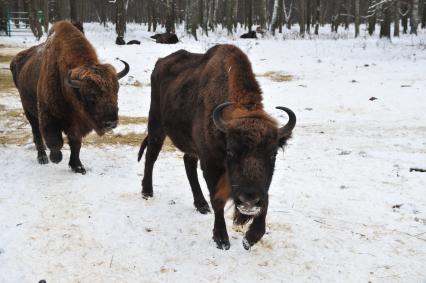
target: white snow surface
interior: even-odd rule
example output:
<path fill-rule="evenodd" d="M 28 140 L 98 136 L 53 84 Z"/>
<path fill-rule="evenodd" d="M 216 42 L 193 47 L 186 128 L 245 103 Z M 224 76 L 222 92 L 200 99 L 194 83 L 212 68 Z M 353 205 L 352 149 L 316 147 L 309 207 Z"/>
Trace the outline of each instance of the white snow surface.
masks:
<path fill-rule="evenodd" d="M 122 80 L 119 97 L 120 115 L 148 117 L 150 98 L 150 75 L 157 59 L 180 49 L 201 53 L 217 43 L 236 44 L 248 55 L 263 91 L 265 109 L 282 123 L 286 123 L 286 116 L 274 106 L 287 106 L 295 111 L 298 121 L 292 138 L 285 150 L 278 154 L 274 177 L 270 189 L 270 200 L 266 235 L 249 252 L 242 247 L 243 229 L 232 225 L 233 203 L 227 205 L 226 219 L 232 248 L 227 251 L 217 249 L 212 239 L 213 214 L 203 215 L 196 212 L 180 152 L 161 152 L 154 171 L 154 199 L 142 200 L 140 193 L 144 162 L 136 163 L 138 147 L 124 146 L 95 147 L 82 145 L 81 158 L 88 171 L 85 176 L 72 173 L 68 167 L 69 146 L 64 147 L 64 160 L 59 164 L 39 165 L 36 160 L 36 152 L 31 140 L 24 146 L 0 146 L 0 282 L 37 282 L 42 279 L 51 282 L 426 282 L 426 173 L 408 172 L 411 167 L 426 168 L 426 34 L 422 31 L 418 37 L 405 35 L 391 41 L 363 36 L 352 40 L 350 33 L 330 38 L 325 35 L 308 39 L 292 39 L 292 33 L 255 40 L 243 40 L 220 31 L 195 41 L 179 30 L 181 41 L 175 45 L 159 45 L 151 40 L 145 26 L 130 23 L 125 40 L 141 39 L 142 45 L 116 46 L 113 25 L 106 28 L 96 24 L 85 24 L 86 35 L 93 44 L 103 62 L 110 62 L 118 69 L 123 68 L 116 56 L 131 64 L 130 78 Z M 27 47 L 37 43 L 30 37 L 0 37 L 0 43 L 15 48 Z M 276 82 L 263 75 L 270 71 L 295 76 L 292 81 Z M 19 96 L 0 98 L 0 104 L 11 109 L 19 108 Z M 131 127 L 127 125 L 116 131 L 144 133 L 146 125 Z M 199 179 L 207 200 L 208 192 L 199 170 Z M 6 130 L 0 122 L 0 135 Z M 132 86 L 136 79 L 142 86 Z"/>

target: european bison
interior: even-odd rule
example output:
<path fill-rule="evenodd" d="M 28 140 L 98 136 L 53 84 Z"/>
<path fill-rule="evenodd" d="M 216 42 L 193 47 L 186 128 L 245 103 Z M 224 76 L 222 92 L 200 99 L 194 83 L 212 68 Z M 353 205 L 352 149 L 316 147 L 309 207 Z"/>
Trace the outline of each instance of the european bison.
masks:
<path fill-rule="evenodd" d="M 140 161 L 146 146 L 147 150 L 142 187 L 143 198 L 153 197 L 152 171 L 166 135 L 170 137 L 176 147 L 185 153 L 183 157 L 187 176 L 192 190 L 195 208 L 203 214 L 211 211 L 201 191 L 197 176 L 197 163 L 199 159 L 210 194 L 210 198 L 215 216 L 213 238 L 218 248 L 229 249 L 230 245 L 224 218 L 224 206 L 228 199 L 232 198 L 235 205 L 234 222 L 238 224 L 244 224 L 253 219 L 243 241 L 244 247 L 248 249 L 262 238 L 265 232 L 265 221 L 268 205 L 268 192 L 274 169 L 277 150 L 285 145 L 296 123 L 296 116 L 289 108 L 277 107 L 288 114 L 289 122 L 279 129 L 276 121 L 263 110 L 261 90 L 252 71 L 251 65 L 246 55 L 237 47 L 230 45 L 217 45 L 203 54 L 196 54 L 181 50 L 158 60 L 151 76 L 151 102 L 148 125 L 148 135 L 142 142 L 138 157 Z"/>
<path fill-rule="evenodd" d="M 62 158 L 61 149 L 63 145 L 62 131 L 67 135 L 71 151 L 69 165 L 74 172 L 85 174 L 85 169 L 80 160 L 79 155 L 82 138 L 94 129 L 100 135 L 116 127 L 118 119 L 117 94 L 119 87 L 118 80 L 126 75 L 129 70 L 128 64 L 122 60 L 126 67 L 118 74 L 112 65 L 100 63 L 93 47 L 81 32 L 69 22 L 63 21 L 55 24 L 50 31 L 46 42 L 21 52 L 13 59 L 10 66 L 15 84 L 19 92 L 26 117 L 31 124 L 34 140 L 38 153 L 38 163 L 43 164 L 48 163 L 44 142 L 50 150 L 50 160 L 55 163 L 61 162 Z"/>
<path fill-rule="evenodd" d="M 250 39 L 252 38 L 257 39 L 256 31 L 250 31 L 246 33 L 241 35 L 240 38 L 246 39 Z"/>
<path fill-rule="evenodd" d="M 166 33 L 160 34 L 156 34 L 152 36 L 151 37 L 151 38 L 156 40 L 156 43 L 165 44 L 175 44 L 179 41 L 176 35 L 177 34 L 167 32 Z"/>

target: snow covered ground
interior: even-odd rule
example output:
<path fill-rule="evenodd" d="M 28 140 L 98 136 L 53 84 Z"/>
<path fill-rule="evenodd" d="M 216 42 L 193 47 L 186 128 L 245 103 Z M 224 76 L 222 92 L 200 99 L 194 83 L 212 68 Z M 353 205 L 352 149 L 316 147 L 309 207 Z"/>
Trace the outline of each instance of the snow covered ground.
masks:
<path fill-rule="evenodd" d="M 152 42 L 145 26 L 129 25 L 126 40 L 137 39 L 143 41 L 140 46 L 116 46 L 113 29 L 91 24 L 85 26 L 87 36 L 104 62 L 111 62 L 119 69 L 122 65 L 113 59 L 119 57 L 131 63 L 130 77 L 122 82 L 119 103 L 121 116 L 142 118 L 148 115 L 150 96 L 149 76 L 157 59 L 182 48 L 195 52 L 203 52 L 216 43 L 229 43 L 237 45 L 248 55 L 264 92 L 265 108 L 284 124 L 287 118 L 273 107 L 280 105 L 290 107 L 297 113 L 298 121 L 293 138 L 286 149 L 278 155 L 275 174 L 270 190 L 270 209 L 267 219 L 267 235 L 248 252 L 241 245 L 243 229 L 231 225 L 232 204 L 228 204 L 227 221 L 232 249 L 227 251 L 217 250 L 211 238 L 213 215 L 200 215 L 195 210 L 180 151 L 162 152 L 154 170 L 154 198 L 147 201 L 140 197 L 143 163 L 136 163 L 138 147 L 130 145 L 83 145 L 81 158 L 89 172 L 85 176 L 73 174 L 67 167 L 69 151 L 66 145 L 62 164 L 37 165 L 35 150 L 29 135 L 14 144 L 9 141 L 0 146 L 0 282 L 37 282 L 42 279 L 53 282 L 426 282 L 426 173 L 410 172 L 411 167 L 426 168 L 426 35 L 423 31 L 418 37 L 406 35 L 391 42 L 367 37 L 351 39 L 350 33 L 341 32 L 340 39 L 327 38 L 328 29 L 320 38 L 292 40 L 292 32 L 287 32 L 285 41 L 279 36 L 256 40 L 244 40 L 226 36 L 222 31 L 196 41 L 185 35 L 177 45 L 159 45 Z M 7 114 L 20 111 L 19 98 L 15 90 L 8 88 L 0 90 L 0 137 L 6 140 L 11 133 L 21 132 L 30 133 L 29 126 L 21 121 L 9 121 Z M 30 37 L 0 37 L 0 50 L 3 55 L 37 43 Z M 133 133 L 143 135 L 147 125 L 124 124 L 115 130 L 116 134 Z M 292 75 L 292 80 L 281 79 L 280 75 Z M 204 181 L 200 179 L 204 193 L 208 197 Z"/>

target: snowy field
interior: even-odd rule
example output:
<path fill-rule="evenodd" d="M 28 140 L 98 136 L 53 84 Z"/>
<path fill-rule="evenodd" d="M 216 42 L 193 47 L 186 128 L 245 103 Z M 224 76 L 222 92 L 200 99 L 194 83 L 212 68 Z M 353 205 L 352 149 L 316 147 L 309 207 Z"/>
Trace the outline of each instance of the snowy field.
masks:
<path fill-rule="evenodd" d="M 85 176 L 72 173 L 68 167 L 69 148 L 64 146 L 64 160 L 59 164 L 38 165 L 28 123 L 22 118 L 19 97 L 11 86 L 0 88 L 0 157 L 0 282 L 37 282 L 42 279 L 50 282 L 426 282 L 426 173 L 410 172 L 411 167 L 426 168 L 426 34 L 423 30 L 417 38 L 407 35 L 390 41 L 367 37 L 352 39 L 352 32 L 343 32 L 333 38 L 324 29 L 321 37 L 294 40 L 294 33 L 287 32 L 284 41 L 281 35 L 255 40 L 243 40 L 218 32 L 196 41 L 180 32 L 181 42 L 175 45 L 158 45 L 151 40 L 145 26 L 129 25 L 125 40 L 137 39 L 143 41 L 140 46 L 116 46 L 113 26 L 106 29 L 92 23 L 85 26 L 87 36 L 104 62 L 111 62 L 120 70 L 122 65 L 113 59 L 119 57 L 131 63 L 130 76 L 122 81 L 119 97 L 120 116 L 134 117 L 142 121 L 148 114 L 150 98 L 150 74 L 157 59 L 180 49 L 201 53 L 218 43 L 233 43 L 247 53 L 264 93 L 265 108 L 283 124 L 287 118 L 274 108 L 279 105 L 293 109 L 299 119 L 293 137 L 286 149 L 278 154 L 275 173 L 270 190 L 270 201 L 266 236 L 248 252 L 242 247 L 243 228 L 232 226 L 232 202 L 227 205 L 227 222 L 231 245 L 228 251 L 218 250 L 211 238 L 214 216 L 197 214 L 192 204 L 192 194 L 186 177 L 181 153 L 170 149 L 161 153 L 154 170 L 154 198 L 147 201 L 140 196 L 143 163 L 135 162 L 139 147 L 134 144 L 117 145 L 99 144 L 82 145 L 81 159 L 88 172 Z M 4 57 L 36 43 L 32 37 L 0 37 L 0 52 Z M 143 122 L 120 125 L 114 135 L 136 134 L 141 140 L 147 126 Z M 209 196 L 204 181 L 200 178 L 204 194 Z M 4 69 L 8 64 L 5 59 L 0 66 Z"/>

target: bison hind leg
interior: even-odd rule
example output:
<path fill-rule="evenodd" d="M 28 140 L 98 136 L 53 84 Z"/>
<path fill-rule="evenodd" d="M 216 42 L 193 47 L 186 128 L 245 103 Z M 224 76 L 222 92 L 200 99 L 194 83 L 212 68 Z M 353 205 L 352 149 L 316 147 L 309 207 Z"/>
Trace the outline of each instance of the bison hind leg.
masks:
<path fill-rule="evenodd" d="M 184 160 L 185 168 L 186 172 L 191 188 L 194 200 L 194 205 L 198 211 L 202 214 L 206 214 L 210 212 L 210 208 L 203 194 L 198 180 L 197 167 L 198 158 L 195 156 L 189 154 L 185 154 L 183 158 Z"/>
<path fill-rule="evenodd" d="M 37 118 L 32 115 L 28 111 L 24 111 L 27 118 L 31 126 L 33 135 L 33 140 L 37 150 L 37 159 L 39 164 L 47 164 L 49 161 L 46 152 L 46 148 L 43 141 L 39 127 L 39 123 Z"/>
<path fill-rule="evenodd" d="M 157 159 L 160 152 L 165 139 L 165 135 L 161 128 L 150 128 L 150 125 L 149 125 L 147 145 L 147 149 L 146 153 L 145 160 L 144 176 L 142 182 L 142 198 L 147 199 L 153 197 L 152 174 L 154 165 Z M 150 119 L 151 122 L 151 116 Z"/>

